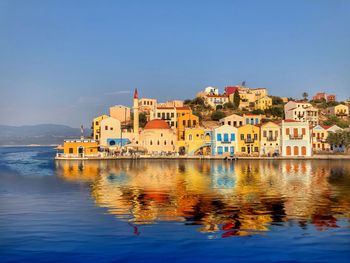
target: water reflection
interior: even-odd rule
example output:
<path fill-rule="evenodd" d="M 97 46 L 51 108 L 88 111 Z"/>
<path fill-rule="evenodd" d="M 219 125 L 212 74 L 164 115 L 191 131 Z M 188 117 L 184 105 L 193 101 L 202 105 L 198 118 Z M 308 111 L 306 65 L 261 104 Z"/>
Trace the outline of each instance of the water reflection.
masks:
<path fill-rule="evenodd" d="M 132 227 L 134 234 L 140 234 L 138 227 L 143 224 L 153 224 L 163 221 L 178 221 L 185 225 L 198 225 L 198 229 L 203 232 L 219 232 L 222 237 L 237 236 L 266 233 L 272 225 L 279 226 L 287 223 L 296 223 L 302 228 L 313 226 L 320 231 L 339 227 L 338 219 L 350 219 L 350 166 L 349 162 L 306 161 L 238 161 L 234 163 L 218 161 L 144 161 L 57 161 L 56 173 L 68 181 L 87 182 L 91 184 L 91 194 L 97 205 L 107 208 L 108 212 L 125 221 Z"/>

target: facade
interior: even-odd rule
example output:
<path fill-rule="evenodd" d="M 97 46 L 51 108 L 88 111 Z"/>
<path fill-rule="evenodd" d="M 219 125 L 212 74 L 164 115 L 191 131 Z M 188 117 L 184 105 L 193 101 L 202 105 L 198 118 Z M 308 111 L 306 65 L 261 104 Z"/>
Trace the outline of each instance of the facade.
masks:
<path fill-rule="evenodd" d="M 309 124 L 307 121 L 303 122 L 292 120 L 282 120 L 281 130 L 282 140 L 282 156 L 286 156 L 288 157 L 292 156 L 297 157 L 308 157 L 312 155 L 311 137 Z"/>
<path fill-rule="evenodd" d="M 265 96 L 263 97 L 262 97 L 256 100 L 255 105 L 255 109 L 258 110 L 256 109 L 263 110 L 268 109 L 272 107 L 272 99 L 270 97 L 266 96 Z"/>
<path fill-rule="evenodd" d="M 106 147 L 111 146 L 107 144 L 108 139 L 116 139 L 121 138 L 121 125 L 120 121 L 114 118 L 110 117 L 106 118 L 101 121 L 100 135 L 100 139 L 99 141 L 101 146 L 102 146 Z"/>
<path fill-rule="evenodd" d="M 327 101 L 328 102 L 332 102 L 336 101 L 336 96 L 332 94 L 328 94 L 324 92 L 320 92 L 316 93 L 313 97 L 313 100 L 321 100 L 323 99 Z"/>
<path fill-rule="evenodd" d="M 161 107 L 183 107 L 184 105 L 184 101 L 182 100 L 170 100 L 172 101 L 168 101 L 163 103 L 158 103 L 158 106 Z"/>
<path fill-rule="evenodd" d="M 308 121 L 310 125 L 318 125 L 319 121 L 319 114 L 318 109 L 313 107 L 310 103 L 299 101 L 290 101 L 284 105 L 285 119 L 292 120 L 294 120 L 304 122 Z"/>
<path fill-rule="evenodd" d="M 243 115 L 244 121 L 244 125 L 250 124 L 253 125 L 257 125 L 261 124 L 261 122 L 262 116 L 260 115 L 252 114 L 248 113 Z"/>
<path fill-rule="evenodd" d="M 241 116 L 236 114 L 231 114 L 233 115 L 226 116 L 226 117 L 219 120 L 220 124 L 223 125 L 227 125 L 231 126 L 236 127 L 236 128 L 241 126 L 245 124 L 244 119 L 245 121 L 244 117 Z"/>
<path fill-rule="evenodd" d="M 204 97 L 205 103 L 214 109 L 216 109 L 217 106 L 223 106 L 224 104 L 229 102 L 229 97 L 225 95 L 207 95 L 205 96 Z"/>
<path fill-rule="evenodd" d="M 188 128 L 194 128 L 199 126 L 199 117 L 191 113 L 192 112 L 186 113 L 179 113 L 179 111 L 177 111 L 177 114 L 181 116 L 177 117 L 177 129 L 176 127 L 177 132 L 178 140 L 184 140 L 185 136 L 185 129 Z"/>
<path fill-rule="evenodd" d="M 247 155 L 258 156 L 260 151 L 260 127 L 255 125 L 247 124 L 237 128 L 238 132 L 238 138 L 237 143 L 238 141 L 238 147 L 237 151 L 239 155 Z"/>
<path fill-rule="evenodd" d="M 209 86 L 205 88 L 204 91 L 206 94 L 217 95 L 219 95 L 219 91 L 218 88 L 213 87 Z"/>
<path fill-rule="evenodd" d="M 176 127 L 176 108 L 174 107 L 157 107 L 156 110 L 154 119 L 160 119 L 166 121 L 170 127 L 175 129 Z"/>
<path fill-rule="evenodd" d="M 63 153 L 65 157 L 70 157 L 74 158 L 74 157 L 78 158 L 85 157 L 94 157 L 98 155 L 98 143 L 96 140 L 88 139 L 78 139 L 76 140 L 64 140 L 63 147 Z"/>
<path fill-rule="evenodd" d="M 232 155 L 236 153 L 237 145 L 237 128 L 234 127 L 229 125 L 224 125 L 219 127 L 212 130 L 212 142 L 213 142 L 211 146 L 212 150 L 212 155 L 225 156 L 227 156 Z"/>
<path fill-rule="evenodd" d="M 145 127 L 143 131 L 141 131 L 140 138 L 141 146 L 146 149 L 148 153 L 158 155 L 164 153 L 174 153 L 176 149 L 176 134 L 174 130 L 169 127 L 168 123 L 163 120 L 155 119 L 148 122 Z"/>
<path fill-rule="evenodd" d="M 335 132 L 343 130 L 342 129 L 336 125 L 330 126 L 324 126 L 318 125 L 312 128 L 312 146 L 313 152 L 317 152 L 330 151 L 336 150 L 338 147 L 331 145 L 327 143 L 327 138 L 329 134 L 330 133 Z"/>
<path fill-rule="evenodd" d="M 177 152 L 179 152 L 181 156 L 182 155 L 186 154 L 190 156 L 197 155 L 203 155 L 210 154 L 210 150 L 209 149 L 208 151 L 206 146 L 210 146 L 205 144 L 204 129 L 200 127 L 196 127 L 198 128 L 185 128 L 184 135 L 184 139 L 180 140 L 177 141 Z"/>
<path fill-rule="evenodd" d="M 327 108 L 327 114 L 335 116 L 341 118 L 345 119 L 349 117 L 349 107 L 345 105 L 341 104 L 339 104 L 339 105 Z"/>
<path fill-rule="evenodd" d="M 146 98 L 142 98 L 140 99 L 139 100 L 139 112 L 144 112 L 142 113 L 150 114 L 150 112 L 155 112 L 155 110 L 157 106 L 157 101 L 156 99 Z"/>
<path fill-rule="evenodd" d="M 95 140 L 99 140 L 100 138 L 100 134 L 101 128 L 100 130 L 101 125 L 101 121 L 104 119 L 110 117 L 107 115 L 101 115 L 99 116 L 94 118 L 92 122 L 91 131 L 92 129 L 92 138 Z"/>
<path fill-rule="evenodd" d="M 264 100 L 259 102 L 260 99 L 267 97 L 268 93 L 267 89 L 265 88 L 257 88 L 253 89 L 241 86 L 237 86 L 238 88 L 239 93 L 240 97 L 240 101 L 239 108 L 242 109 L 256 108 L 257 106 L 255 105 L 259 104 L 259 107 L 263 107 L 264 103 L 265 103 Z M 230 93 L 232 94 L 229 94 L 229 101 L 232 102 L 234 101 L 234 93 Z M 266 99 L 266 103 L 270 103 L 268 99 Z M 272 104 L 272 99 L 271 101 L 271 106 Z"/>
<path fill-rule="evenodd" d="M 118 120 L 122 123 L 126 123 L 130 121 L 131 119 L 131 109 L 128 107 L 121 105 L 116 105 L 109 108 L 110 116 Z"/>
<path fill-rule="evenodd" d="M 273 122 L 269 122 L 261 125 L 260 129 L 260 155 L 263 156 L 272 156 L 275 154 L 279 155 L 281 152 L 281 128 L 279 124 Z"/>

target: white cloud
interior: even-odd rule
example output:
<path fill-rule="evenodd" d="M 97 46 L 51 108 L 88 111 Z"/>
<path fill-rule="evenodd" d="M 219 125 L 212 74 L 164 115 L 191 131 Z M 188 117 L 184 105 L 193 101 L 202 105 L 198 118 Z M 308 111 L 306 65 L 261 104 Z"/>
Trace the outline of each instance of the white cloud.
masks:
<path fill-rule="evenodd" d="M 129 94 L 132 92 L 129 90 L 121 90 L 123 91 L 118 91 L 108 92 L 103 95 L 111 96 L 125 94 Z"/>

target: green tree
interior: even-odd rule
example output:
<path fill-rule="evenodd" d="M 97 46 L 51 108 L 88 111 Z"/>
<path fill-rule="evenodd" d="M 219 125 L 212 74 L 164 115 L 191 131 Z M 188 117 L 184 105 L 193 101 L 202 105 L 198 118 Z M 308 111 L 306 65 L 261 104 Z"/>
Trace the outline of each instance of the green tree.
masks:
<path fill-rule="evenodd" d="M 240 102 L 240 96 L 238 90 L 236 90 L 233 97 L 233 103 L 236 109 L 239 108 Z"/>
<path fill-rule="evenodd" d="M 275 96 L 271 96 L 273 106 L 274 105 L 279 105 L 283 104 L 283 101 L 281 97 Z"/>
<path fill-rule="evenodd" d="M 205 106 L 205 102 L 203 98 L 201 97 L 196 97 L 196 98 L 192 100 L 192 104 L 196 105 L 200 105 Z"/>
<path fill-rule="evenodd" d="M 147 117 L 145 113 L 141 112 L 139 115 L 139 125 L 142 129 L 146 124 L 147 122 Z"/>
<path fill-rule="evenodd" d="M 214 111 L 211 115 L 211 119 L 215 121 L 217 121 L 225 117 L 226 116 L 225 113 L 219 110 Z"/>
<path fill-rule="evenodd" d="M 217 105 L 216 108 L 216 110 L 220 110 L 224 108 L 223 107 L 222 105 Z"/>
<path fill-rule="evenodd" d="M 350 146 L 350 132 L 348 131 L 339 131 L 335 132 L 330 132 L 326 140 L 330 145 L 334 145 L 341 146 L 345 147 L 346 151 L 348 151 Z"/>
<path fill-rule="evenodd" d="M 222 106 L 226 109 L 235 109 L 235 105 L 231 102 L 228 102 L 226 103 Z"/>

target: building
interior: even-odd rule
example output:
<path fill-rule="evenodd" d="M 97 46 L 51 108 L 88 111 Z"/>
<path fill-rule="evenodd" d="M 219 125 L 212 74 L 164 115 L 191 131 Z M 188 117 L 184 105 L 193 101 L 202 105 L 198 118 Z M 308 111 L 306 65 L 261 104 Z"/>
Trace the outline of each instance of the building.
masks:
<path fill-rule="evenodd" d="M 242 155 L 249 155 L 258 156 L 260 151 L 260 127 L 255 125 L 249 124 L 245 125 L 244 125 L 237 128 L 238 134 L 238 145 L 237 154 Z"/>
<path fill-rule="evenodd" d="M 210 148 L 210 143 L 206 143 L 205 138 L 205 132 L 203 128 L 201 127 L 197 127 L 195 128 L 185 128 L 184 135 L 184 139 L 178 140 L 177 143 L 177 148 L 180 155 L 184 155 L 186 154 L 190 156 L 197 155 L 208 155 L 211 153 Z"/>
<path fill-rule="evenodd" d="M 108 140 L 121 138 L 121 125 L 120 121 L 112 117 L 108 117 L 103 119 L 100 124 L 100 138 L 99 142 L 101 146 L 108 147 Z"/>
<path fill-rule="evenodd" d="M 281 152 L 281 128 L 279 124 L 272 122 L 268 122 L 263 124 L 260 126 L 260 155 L 263 156 L 272 156 L 275 154 L 279 155 Z"/>
<path fill-rule="evenodd" d="M 74 140 L 64 140 L 63 147 L 63 153 L 64 157 L 79 158 L 90 157 L 94 157 L 98 156 L 98 143 L 96 140 L 88 139 L 78 139 Z"/>
<path fill-rule="evenodd" d="M 96 117 L 93 119 L 91 128 L 92 132 L 92 138 L 95 140 L 99 140 L 100 138 L 100 133 L 101 129 L 100 128 L 100 124 L 102 120 L 109 117 L 108 115 L 101 115 L 97 117 Z"/>
<path fill-rule="evenodd" d="M 176 124 L 177 122 L 177 135 L 178 140 L 184 140 L 185 136 L 185 129 L 188 128 L 194 128 L 199 126 L 199 117 L 193 114 L 191 108 L 189 112 L 182 112 L 184 111 L 176 107 L 177 113 L 177 119 Z"/>
<path fill-rule="evenodd" d="M 335 102 L 336 100 L 336 96 L 332 94 L 328 94 L 324 92 L 320 92 L 316 93 L 313 97 L 313 100 L 321 100 L 323 99 L 327 101 L 328 102 Z"/>
<path fill-rule="evenodd" d="M 240 97 L 240 101 L 239 108 L 242 109 L 252 109 L 256 108 L 256 104 L 258 104 L 259 103 L 260 107 L 264 107 L 261 105 L 264 105 L 264 100 L 259 102 L 258 102 L 261 98 L 267 97 L 268 93 L 268 92 L 266 88 L 257 88 L 253 89 L 241 86 L 237 86 Z M 229 101 L 233 103 L 234 101 L 234 93 L 230 93 L 232 94 L 229 94 Z M 268 99 L 266 99 L 266 103 L 270 103 Z M 272 104 L 272 99 L 271 101 L 271 106 Z"/>
<path fill-rule="evenodd" d="M 219 127 L 212 130 L 212 146 L 211 144 L 212 151 L 212 155 L 225 156 L 227 156 L 232 155 L 236 153 L 237 145 L 237 128 L 234 127 L 229 125 L 224 125 Z"/>
<path fill-rule="evenodd" d="M 256 100 L 255 104 L 255 108 L 256 110 L 260 109 L 258 110 L 263 110 L 268 109 L 272 107 L 272 99 L 270 97 L 266 96 L 262 97 Z"/>
<path fill-rule="evenodd" d="M 150 112 L 155 112 L 155 110 L 157 106 L 157 101 L 156 99 L 146 98 L 142 98 L 140 99 L 139 100 L 139 112 L 146 113 L 146 114 L 150 114 Z"/>
<path fill-rule="evenodd" d="M 340 118 L 347 119 L 349 116 L 349 107 L 345 105 L 341 104 L 338 105 L 330 107 L 328 107 L 326 111 L 327 113 L 327 114 L 335 116 Z"/>
<path fill-rule="evenodd" d="M 330 126 L 324 126 L 318 125 L 312 128 L 312 146 L 313 152 L 317 153 L 318 152 L 330 151 L 337 147 L 334 147 L 334 146 L 327 143 L 327 138 L 329 134 L 329 133 L 334 132 L 341 131 L 342 129 L 336 125 Z"/>
<path fill-rule="evenodd" d="M 229 125 L 237 128 L 238 127 L 239 127 L 245 124 L 244 119 L 245 121 L 244 117 L 241 116 L 236 114 L 231 114 L 233 115 L 226 116 L 226 117 L 219 120 L 220 124 L 223 125 Z"/>
<path fill-rule="evenodd" d="M 281 128 L 282 132 L 281 131 L 282 138 L 281 142 L 282 150 L 282 156 L 307 157 L 311 156 L 312 154 L 311 137 L 310 132 L 309 121 L 304 122 L 292 120 L 282 120 Z"/>
<path fill-rule="evenodd" d="M 174 153 L 176 149 L 175 150 L 176 142 L 176 134 L 174 130 L 170 128 L 170 127 L 166 121 L 158 119 L 153 120 L 149 121 L 141 132 L 140 137 L 141 146 L 146 149 L 149 154 L 153 154 L 158 155 L 168 153 Z"/>
<path fill-rule="evenodd" d="M 214 109 L 218 108 L 216 107 L 219 106 L 223 106 L 224 104 L 229 102 L 229 97 L 225 95 L 214 95 L 208 94 L 203 97 L 206 104 Z"/>
<path fill-rule="evenodd" d="M 239 91 L 240 86 L 228 86 L 224 88 L 224 91 L 225 95 L 230 96 L 230 95 L 236 93 L 234 92 Z"/>
<path fill-rule="evenodd" d="M 161 107 L 183 107 L 184 105 L 184 101 L 182 100 L 170 100 L 172 101 L 168 101 L 163 103 L 158 103 L 158 106 Z"/>
<path fill-rule="evenodd" d="M 131 109 L 128 107 L 121 105 L 116 105 L 109 108 L 110 116 L 111 117 L 118 120 L 122 123 L 126 123 L 130 121 L 131 119 Z"/>
<path fill-rule="evenodd" d="M 310 125 L 314 126 L 319 124 L 319 114 L 318 109 L 314 107 L 309 103 L 301 101 L 290 101 L 284 105 L 285 119 L 292 120 L 294 120 L 304 122 L 308 121 Z"/>
<path fill-rule="evenodd" d="M 156 110 L 154 117 L 155 118 L 151 118 L 151 120 L 156 119 L 160 119 L 166 121 L 170 127 L 175 129 L 176 127 L 176 119 L 177 121 L 176 114 L 176 107 L 157 107 Z"/>
<path fill-rule="evenodd" d="M 262 117 L 263 116 L 254 114 L 248 113 L 247 113 L 243 115 L 244 123 L 245 125 L 249 124 L 253 125 L 257 125 L 261 124 L 261 121 Z"/>

